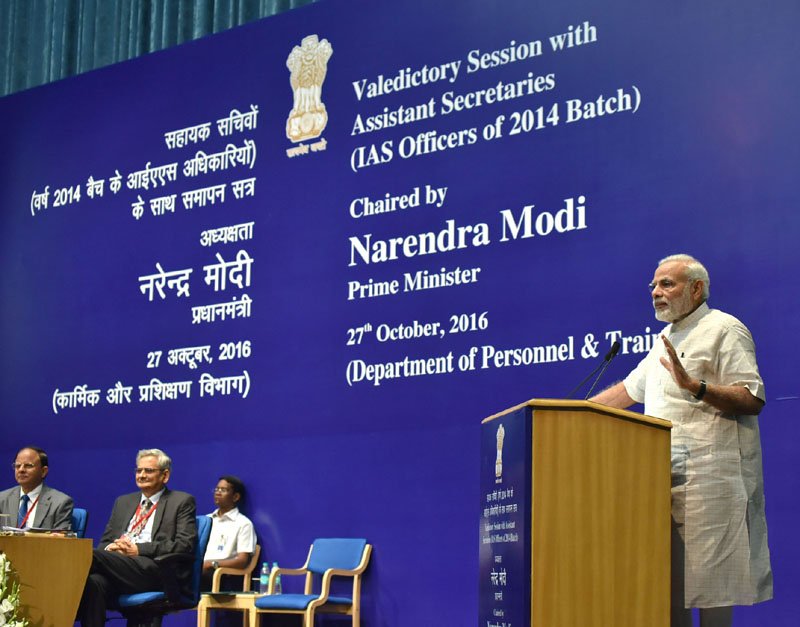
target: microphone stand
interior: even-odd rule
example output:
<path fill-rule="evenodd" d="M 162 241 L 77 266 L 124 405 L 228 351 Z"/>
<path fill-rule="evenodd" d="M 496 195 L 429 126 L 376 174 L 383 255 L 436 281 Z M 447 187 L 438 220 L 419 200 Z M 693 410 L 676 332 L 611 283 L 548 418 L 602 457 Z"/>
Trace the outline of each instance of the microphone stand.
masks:
<path fill-rule="evenodd" d="M 587 400 L 599 380 L 612 360 L 618 352 L 621 346 L 619 342 L 615 341 L 601 363 L 593 370 L 568 394 L 566 398 L 569 399 L 599 370 L 602 369 L 593 383 L 584 400 Z"/>
<path fill-rule="evenodd" d="M 610 358 L 604 361 L 602 368 L 589 390 L 584 400 L 588 400 L 592 392 L 607 368 L 610 364 L 613 358 L 616 354 L 616 350 L 610 357 Z"/>
<path fill-rule="evenodd" d="M 566 396 L 566 399 L 571 399 L 574 394 L 601 368 L 609 362 L 605 360 L 597 366 Z"/>

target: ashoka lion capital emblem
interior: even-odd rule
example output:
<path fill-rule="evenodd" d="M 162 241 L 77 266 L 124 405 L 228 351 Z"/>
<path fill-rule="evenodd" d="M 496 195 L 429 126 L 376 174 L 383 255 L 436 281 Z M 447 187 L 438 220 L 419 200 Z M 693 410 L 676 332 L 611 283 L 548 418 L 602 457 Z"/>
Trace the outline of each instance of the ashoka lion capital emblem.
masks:
<path fill-rule="evenodd" d="M 496 451 L 495 474 L 496 478 L 501 478 L 503 470 L 503 462 L 502 458 L 505 435 L 504 425 L 500 424 L 496 433 Z"/>
<path fill-rule="evenodd" d="M 287 137 L 294 143 L 318 137 L 325 129 L 328 119 L 326 108 L 321 99 L 322 86 L 326 76 L 328 62 L 333 52 L 332 45 L 325 39 L 319 40 L 316 34 L 303 38 L 300 46 L 295 46 L 287 59 L 287 66 L 290 71 L 290 83 L 294 93 L 293 107 L 287 120 L 286 129 Z"/>

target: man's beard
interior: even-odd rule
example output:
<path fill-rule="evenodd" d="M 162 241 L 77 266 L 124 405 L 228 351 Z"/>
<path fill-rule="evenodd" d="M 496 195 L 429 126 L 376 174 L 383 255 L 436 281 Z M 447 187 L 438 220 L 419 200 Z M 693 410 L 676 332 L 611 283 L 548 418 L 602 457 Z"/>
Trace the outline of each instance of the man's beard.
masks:
<path fill-rule="evenodd" d="M 668 308 L 660 310 L 655 309 L 655 316 L 657 320 L 670 323 L 674 322 L 688 314 L 692 309 L 693 305 L 690 292 L 686 285 L 681 295 L 672 299 L 671 301 L 666 301 L 662 298 L 657 302 L 667 302 Z M 654 307 L 656 302 L 654 299 Z"/>

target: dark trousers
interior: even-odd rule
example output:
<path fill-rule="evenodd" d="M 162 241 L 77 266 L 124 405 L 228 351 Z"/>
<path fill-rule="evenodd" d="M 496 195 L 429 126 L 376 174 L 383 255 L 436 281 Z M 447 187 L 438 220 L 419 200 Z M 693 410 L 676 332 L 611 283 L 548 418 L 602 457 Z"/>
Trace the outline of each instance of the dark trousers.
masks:
<path fill-rule="evenodd" d="M 78 613 L 78 619 L 83 627 L 101 627 L 105 625 L 107 608 L 118 595 L 140 592 L 162 590 L 163 586 L 158 567 L 151 558 L 138 556 L 131 557 L 95 548 L 89 574 L 84 589 Z"/>

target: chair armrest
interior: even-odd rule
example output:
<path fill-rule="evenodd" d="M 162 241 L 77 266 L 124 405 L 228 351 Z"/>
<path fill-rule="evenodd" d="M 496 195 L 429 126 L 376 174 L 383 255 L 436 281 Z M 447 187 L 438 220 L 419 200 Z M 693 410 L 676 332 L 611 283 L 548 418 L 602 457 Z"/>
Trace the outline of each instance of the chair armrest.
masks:
<path fill-rule="evenodd" d="M 239 568 L 219 566 L 214 572 L 216 573 L 220 573 L 220 575 L 232 575 L 243 576 L 250 573 L 246 568 Z"/>
<path fill-rule="evenodd" d="M 278 567 L 271 570 L 270 574 L 267 594 L 273 595 L 274 593 L 275 582 L 278 575 L 308 575 L 308 569 L 303 567 L 299 568 L 290 568 Z"/>
<path fill-rule="evenodd" d="M 212 592 L 218 592 L 221 585 L 221 579 L 223 575 L 243 576 L 243 591 L 250 591 L 252 587 L 252 582 L 251 577 L 256 568 L 261 551 L 261 546 L 256 544 L 248 562 L 245 566 L 241 567 L 222 566 L 215 569 L 212 579 Z"/>
<path fill-rule="evenodd" d="M 181 591 L 182 583 L 178 575 L 178 567 L 188 564 L 192 565 L 195 559 L 194 555 L 186 553 L 170 553 L 155 557 L 154 561 L 158 565 L 163 588 L 170 603 L 180 603 L 181 599 Z"/>
<path fill-rule="evenodd" d="M 242 568 L 225 567 L 221 566 L 214 570 L 212 581 L 212 592 L 220 592 L 221 581 L 223 575 L 228 575 L 241 576 L 245 578 L 250 576 L 252 571 L 246 567 Z M 250 589 L 245 587 L 245 590 Z"/>
<path fill-rule="evenodd" d="M 333 576 L 346 576 L 354 578 L 354 586 L 366 568 L 368 564 L 372 549 L 371 545 L 367 544 L 359 564 L 355 569 L 336 569 L 332 568 L 328 569 L 323 573 L 320 592 L 319 599 L 312 603 L 317 603 L 321 604 L 327 601 L 329 594 L 331 580 Z"/>
<path fill-rule="evenodd" d="M 331 569 L 326 570 L 323 574 L 320 587 L 320 592 L 318 600 L 315 602 L 322 604 L 326 602 L 330 594 L 330 584 L 333 576 L 343 576 L 354 577 L 361 574 L 364 569 L 362 568 L 357 568 L 352 570 L 346 569 Z"/>
<path fill-rule="evenodd" d="M 271 577 L 273 573 L 277 574 L 298 575 L 304 575 L 308 573 L 308 570 L 305 568 L 297 568 L 293 569 L 289 568 L 279 567 L 276 569 L 272 569 L 270 575 Z"/>
<path fill-rule="evenodd" d="M 327 569 L 324 574 L 324 576 L 346 576 L 351 577 L 362 573 L 364 570 L 356 569 Z"/>
<path fill-rule="evenodd" d="M 160 555 L 153 558 L 154 561 L 160 566 L 164 565 L 177 564 L 193 563 L 195 559 L 194 555 L 186 553 L 170 553 L 168 554 Z"/>

